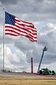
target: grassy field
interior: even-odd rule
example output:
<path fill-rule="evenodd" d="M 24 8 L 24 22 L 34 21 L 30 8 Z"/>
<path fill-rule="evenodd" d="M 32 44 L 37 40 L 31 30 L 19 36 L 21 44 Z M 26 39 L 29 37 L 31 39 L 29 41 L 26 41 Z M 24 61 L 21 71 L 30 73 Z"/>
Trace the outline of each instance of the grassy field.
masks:
<path fill-rule="evenodd" d="M 47 79 L 35 78 L 0 78 L 0 85 L 56 85 L 56 79 L 52 78 L 54 79 L 50 79 L 49 77 L 49 79 L 45 78 Z"/>

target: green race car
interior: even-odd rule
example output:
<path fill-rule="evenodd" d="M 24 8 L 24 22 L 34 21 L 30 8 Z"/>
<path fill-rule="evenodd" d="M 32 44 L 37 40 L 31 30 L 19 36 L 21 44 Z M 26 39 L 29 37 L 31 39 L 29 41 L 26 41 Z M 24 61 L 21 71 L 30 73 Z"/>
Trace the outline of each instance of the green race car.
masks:
<path fill-rule="evenodd" d="M 39 74 L 48 75 L 55 75 L 55 72 L 54 71 L 50 71 L 50 70 L 46 68 L 44 69 L 42 68 L 39 72 Z"/>

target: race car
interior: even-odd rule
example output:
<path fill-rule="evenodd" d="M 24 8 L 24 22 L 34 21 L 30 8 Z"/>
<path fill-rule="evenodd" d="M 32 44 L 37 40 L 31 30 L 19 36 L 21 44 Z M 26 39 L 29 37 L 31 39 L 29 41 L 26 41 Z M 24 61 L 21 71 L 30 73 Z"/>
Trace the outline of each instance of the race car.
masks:
<path fill-rule="evenodd" d="M 45 68 L 44 69 L 42 68 L 39 72 L 39 74 L 46 75 L 55 75 L 55 71 L 50 71 L 49 69 Z"/>

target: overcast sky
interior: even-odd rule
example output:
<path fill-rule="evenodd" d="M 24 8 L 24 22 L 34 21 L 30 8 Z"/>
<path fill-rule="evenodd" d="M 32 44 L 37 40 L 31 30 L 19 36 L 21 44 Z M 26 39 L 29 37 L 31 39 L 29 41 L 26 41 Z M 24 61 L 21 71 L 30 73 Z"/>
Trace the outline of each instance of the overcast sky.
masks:
<path fill-rule="evenodd" d="M 44 47 L 46 46 L 48 50 L 44 53 L 44 57 L 42 63 L 41 68 L 48 68 L 52 70 L 55 70 L 56 72 L 56 0 L 0 0 L 0 70 L 3 69 L 3 34 L 4 18 L 4 13 L 3 8 L 5 8 L 5 11 L 9 12 L 11 14 L 16 16 L 20 19 L 24 21 L 30 22 L 34 24 L 37 29 L 37 41 L 39 42 L 33 42 L 29 41 L 29 39 L 25 37 L 21 37 L 21 36 L 16 37 L 8 35 L 9 36 L 5 35 L 4 36 L 5 41 L 4 45 L 5 47 L 4 49 L 5 65 L 5 69 L 8 69 L 14 71 L 22 71 L 26 70 L 27 72 L 31 72 L 31 57 L 33 57 L 34 65 L 34 72 L 37 72 L 38 66 L 42 53 Z"/>

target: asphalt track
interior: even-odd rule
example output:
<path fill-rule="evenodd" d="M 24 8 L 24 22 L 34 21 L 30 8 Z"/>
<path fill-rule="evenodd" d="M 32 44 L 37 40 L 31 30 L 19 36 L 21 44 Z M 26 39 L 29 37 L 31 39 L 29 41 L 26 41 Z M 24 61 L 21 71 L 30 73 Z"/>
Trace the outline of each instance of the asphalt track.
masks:
<path fill-rule="evenodd" d="M 35 73 L 33 74 L 29 73 L 17 72 L 0 72 L 0 79 L 2 77 L 15 78 L 24 78 L 22 77 L 27 78 L 56 78 L 56 75 L 40 75 Z"/>

